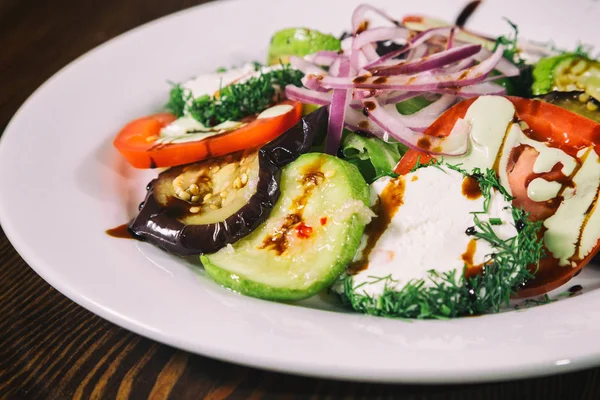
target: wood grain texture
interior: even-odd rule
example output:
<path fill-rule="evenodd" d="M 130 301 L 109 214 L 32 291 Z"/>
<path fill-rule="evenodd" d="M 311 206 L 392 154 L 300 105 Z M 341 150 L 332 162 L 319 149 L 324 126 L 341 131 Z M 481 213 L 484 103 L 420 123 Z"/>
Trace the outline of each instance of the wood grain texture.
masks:
<path fill-rule="evenodd" d="M 481 399 L 600 399 L 600 369 L 544 378 L 512 382 L 463 386 L 380 385 L 312 379 L 262 371 L 230 364 L 186 353 L 135 335 L 93 315 L 61 295 L 36 275 L 18 255 L 0 229 L 0 399 L 147 399 L 258 399 L 275 398 L 298 399 L 449 399 L 458 400 Z M 133 27 L 166 14 L 203 2 L 190 0 L 105 0 L 101 2 L 76 0 L 39 0 L 32 2 L 17 0 L 1 0 L 0 5 L 0 127 L 4 126 L 24 100 L 45 80 L 70 61 L 101 43 Z"/>

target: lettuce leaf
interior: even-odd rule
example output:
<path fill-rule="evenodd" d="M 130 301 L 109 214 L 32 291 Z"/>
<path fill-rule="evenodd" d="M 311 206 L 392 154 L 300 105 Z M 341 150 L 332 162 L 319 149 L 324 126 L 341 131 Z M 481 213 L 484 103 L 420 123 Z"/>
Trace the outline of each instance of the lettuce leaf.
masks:
<path fill-rule="evenodd" d="M 345 130 L 342 141 L 341 149 L 342 157 L 347 161 L 357 166 L 362 175 L 369 184 L 383 176 L 394 176 L 393 170 L 400 159 L 409 148 L 400 143 L 396 142 L 389 143 L 375 137 L 367 137 Z"/>

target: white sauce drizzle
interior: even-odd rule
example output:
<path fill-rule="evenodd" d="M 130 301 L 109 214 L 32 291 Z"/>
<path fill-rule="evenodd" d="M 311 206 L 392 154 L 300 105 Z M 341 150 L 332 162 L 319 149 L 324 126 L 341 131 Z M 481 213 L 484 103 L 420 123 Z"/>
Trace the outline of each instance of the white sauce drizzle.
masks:
<path fill-rule="evenodd" d="M 155 142 L 160 144 L 173 143 L 181 143 L 202 140 L 212 136 L 238 129 L 246 124 L 235 121 L 227 121 L 212 127 L 206 127 L 190 115 L 186 115 L 174 121 L 162 129 L 160 133 L 160 137 Z"/>
<path fill-rule="evenodd" d="M 597 244 L 600 237 L 600 208 L 598 200 L 597 198 L 594 206 L 590 213 L 585 225 L 582 229 L 582 233 L 578 253 L 578 258 L 582 259 L 586 257 Z"/>
<path fill-rule="evenodd" d="M 525 135 L 517 124 L 512 124 L 505 139 L 498 167 L 501 185 L 502 184 L 511 196 L 512 194 L 508 180 L 507 166 L 512 150 L 520 145 L 526 145 L 535 149 L 539 154 L 534 164 L 533 169 L 533 173 L 540 173 L 549 172 L 560 161 L 563 165 L 561 172 L 566 176 L 570 176 L 578 165 L 575 159 L 559 149 L 548 147 L 545 143 L 533 140 Z M 533 198 L 529 196 L 533 201 L 540 201 Z"/>
<path fill-rule="evenodd" d="M 528 184 L 527 191 L 528 197 L 532 200 L 538 202 L 547 201 L 556 197 L 559 193 L 562 187 L 560 183 L 553 181 L 547 181 L 541 178 L 536 178 Z"/>
<path fill-rule="evenodd" d="M 580 233 L 585 219 L 585 214 L 596 198 L 600 181 L 600 159 L 591 146 L 578 154 L 584 162 L 573 178 L 574 188 L 569 188 L 563 192 L 564 199 L 554 215 L 545 220 L 544 225 L 547 229 L 544 235 L 544 241 L 548 249 L 559 261 L 559 265 L 565 266 L 570 264 L 570 258 L 574 256 L 576 252 Z M 587 239 L 586 245 L 591 240 Z"/>
<path fill-rule="evenodd" d="M 461 167 L 470 172 L 476 167 L 484 169 L 493 167 L 504 138 L 508 124 L 512 121 L 515 111 L 513 104 L 504 97 L 494 96 L 481 96 L 470 106 L 464 118 L 471 126 L 467 153 L 461 156 L 451 156 L 445 157 L 445 161 L 451 164 L 462 164 Z"/>
<path fill-rule="evenodd" d="M 263 111 L 258 115 L 257 119 L 263 119 L 276 117 L 285 114 L 293 109 L 293 106 L 288 104 L 284 104 L 280 105 L 277 105 L 269 108 Z"/>
<path fill-rule="evenodd" d="M 558 162 L 563 164 L 561 171 L 565 176 L 571 176 L 579 164 L 578 160 L 559 149 L 550 147 L 545 143 L 533 140 L 523 133 L 519 125 L 512 122 L 515 111 L 514 105 L 504 97 L 490 96 L 481 96 L 468 109 L 464 119 L 472 125 L 469 140 L 469 150 L 465 155 L 456 157 L 444 157 L 447 163 L 461 163 L 464 169 L 471 171 L 476 167 L 483 169 L 493 167 L 498 159 L 498 172 L 501 185 L 512 195 L 508 179 L 507 167 L 512 150 L 521 145 L 526 145 L 535 149 L 539 154 L 533 166 L 533 173 L 548 173 Z M 560 259 L 560 265 L 569 265 L 572 257 L 584 258 L 596 245 L 600 236 L 600 206 L 596 200 L 600 183 L 600 159 L 592 149 L 585 149 L 577 156 L 584 163 L 572 179 L 576 189 L 564 188 L 557 182 L 549 182 L 539 178 L 533 180 L 528 187 L 528 197 L 534 201 L 546 201 L 556 197 L 563 191 L 564 200 L 554 215 L 545 221 L 546 232 L 544 237 L 546 245 L 555 258 Z M 586 221 L 585 212 L 592 208 Z"/>

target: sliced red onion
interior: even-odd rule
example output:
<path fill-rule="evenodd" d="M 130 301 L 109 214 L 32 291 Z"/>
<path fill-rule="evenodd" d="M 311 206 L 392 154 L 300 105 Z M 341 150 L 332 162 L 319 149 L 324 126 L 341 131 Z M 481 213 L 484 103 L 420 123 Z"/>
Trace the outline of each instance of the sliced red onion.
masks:
<path fill-rule="evenodd" d="M 321 92 L 328 92 L 329 90 L 322 87 L 320 83 L 320 79 L 323 79 L 323 75 L 317 75 L 309 74 L 304 76 L 301 80 L 302 84 L 307 88 L 313 90 Z"/>
<path fill-rule="evenodd" d="M 412 74 L 438 68 L 442 68 L 443 66 L 457 62 L 477 54 L 481 49 L 481 45 L 465 45 L 440 52 L 418 60 L 400 63 L 394 66 L 378 67 L 371 69 L 371 74 L 379 76 L 387 76 L 403 74 Z"/>
<path fill-rule="evenodd" d="M 353 109 L 354 110 L 362 110 L 363 108 L 362 101 L 356 100 L 354 100 L 349 103 L 349 107 Z"/>
<path fill-rule="evenodd" d="M 422 32 L 409 40 L 405 48 L 389 53 L 376 60 L 371 62 L 364 66 L 365 69 L 369 69 L 380 65 L 389 60 L 399 56 L 420 46 L 432 37 L 438 35 L 448 35 L 452 28 L 442 27 L 444 28 L 435 28 Z M 410 59 L 421 58 L 427 52 L 427 48 L 422 48 L 417 51 L 412 52 Z"/>
<path fill-rule="evenodd" d="M 429 72 L 413 75 L 384 77 L 370 76 L 360 76 L 355 78 L 325 77 L 319 81 L 322 87 L 329 89 L 350 89 L 354 88 L 363 89 L 398 90 L 421 91 L 432 91 L 440 88 L 472 85 L 480 82 L 486 78 L 501 58 L 504 50 L 502 46 L 498 46 L 498 49 L 494 52 L 492 56 L 479 64 L 469 69 L 452 73 L 447 73 L 433 74 Z"/>
<path fill-rule="evenodd" d="M 409 30 L 405 28 L 395 27 L 379 27 L 377 28 L 369 29 L 355 36 L 353 43 L 353 49 L 360 49 L 369 44 L 381 41 L 393 40 L 407 37 L 409 33 Z"/>
<path fill-rule="evenodd" d="M 421 94 L 422 93 L 418 92 L 396 91 L 391 93 L 390 93 L 386 99 L 385 100 L 385 104 L 395 104 L 420 96 Z"/>
<path fill-rule="evenodd" d="M 378 125 L 382 130 L 386 132 L 395 139 L 413 149 L 432 154 L 453 156 L 462 155 L 466 153 L 468 149 L 468 138 L 469 130 L 463 128 L 453 130 L 449 136 L 441 138 L 413 131 L 404 125 L 399 117 L 401 116 L 395 108 L 381 106 L 375 97 L 371 99 L 363 100 L 363 104 L 368 111 L 370 119 Z"/>
<path fill-rule="evenodd" d="M 298 101 L 304 103 L 316 104 L 321 105 L 329 105 L 332 100 L 332 93 L 328 92 L 320 92 L 303 88 L 298 87 L 293 85 L 287 85 L 285 88 L 285 93 L 287 98 L 291 100 Z"/>
<path fill-rule="evenodd" d="M 470 68 L 476 65 L 477 64 L 475 60 L 471 57 L 460 61 L 454 65 L 449 66 L 439 70 L 432 70 L 432 72 L 453 72 L 462 71 L 468 68 Z"/>
<path fill-rule="evenodd" d="M 429 52 L 427 46 L 413 46 L 406 56 L 406 61 L 410 61 L 423 58 L 423 57 L 427 56 Z"/>
<path fill-rule="evenodd" d="M 379 56 L 374 45 L 370 44 L 372 45 L 367 45 L 362 48 L 362 50 L 368 62 L 373 62 L 373 61 L 378 59 L 380 57 Z"/>
<path fill-rule="evenodd" d="M 353 64 L 351 64 L 352 69 L 356 71 L 363 70 L 364 65 L 366 65 L 369 61 L 367 57 L 362 49 L 358 49 L 360 50 L 353 50 L 351 54 L 351 62 L 353 62 Z M 354 75 L 356 74 L 352 74 L 350 75 Z"/>
<path fill-rule="evenodd" d="M 450 49 L 454 46 L 454 42 L 455 32 L 457 30 L 453 26 L 448 36 L 448 39 L 446 49 Z"/>
<path fill-rule="evenodd" d="M 409 43 L 414 47 L 418 46 L 424 43 L 428 40 L 437 35 L 446 37 L 452 32 L 453 27 L 449 26 L 445 26 L 447 27 L 442 27 L 432 28 L 419 33 L 409 40 Z"/>
<path fill-rule="evenodd" d="M 310 74 L 319 75 L 325 75 L 327 72 L 315 64 L 302 58 L 295 56 L 290 56 L 289 61 L 292 67 L 302 72 L 306 75 Z"/>
<path fill-rule="evenodd" d="M 320 51 L 310 56 L 313 63 L 317 65 L 326 66 L 330 66 L 334 61 L 340 57 L 340 54 L 334 51 Z"/>
<path fill-rule="evenodd" d="M 382 91 L 376 90 L 370 89 L 372 90 L 357 90 L 353 91 L 352 96 L 353 99 L 360 100 L 371 97 L 379 95 L 381 95 Z"/>
<path fill-rule="evenodd" d="M 506 89 L 502 86 L 495 84 L 487 82 L 483 82 L 478 84 L 455 88 L 448 88 L 438 89 L 434 91 L 438 93 L 451 94 L 459 97 L 466 98 L 475 97 L 483 95 L 506 95 Z"/>
<path fill-rule="evenodd" d="M 350 96 L 350 90 L 346 89 L 338 89 L 333 91 L 332 100 L 330 106 L 328 126 L 328 133 L 326 143 L 326 153 L 336 155 L 340 146 L 346 111 Z M 348 77 L 351 71 L 350 62 L 346 57 L 339 59 L 339 73 L 340 77 Z"/>
<path fill-rule="evenodd" d="M 378 28 L 369 29 L 355 36 L 352 43 L 351 58 L 351 64 L 354 69 L 358 70 L 360 66 L 359 58 L 360 54 L 359 50 L 366 46 L 379 41 L 394 40 L 392 39 L 405 38 L 409 32 L 407 28 L 391 27 L 380 27 Z M 369 60 L 367 56 L 367 62 L 375 59 Z"/>
<path fill-rule="evenodd" d="M 338 59 L 334 61 L 331 65 L 329 69 L 329 75 L 333 77 L 338 77 L 339 75 L 340 62 L 343 59 L 339 58 Z"/>
<path fill-rule="evenodd" d="M 421 132 L 425 131 L 440 115 L 455 103 L 456 97 L 452 95 L 443 95 L 442 97 L 415 113 L 410 115 L 404 115 L 397 113 L 396 118 L 405 126 L 410 129 Z M 391 113 L 395 113 L 396 108 L 396 104 L 390 104 L 383 107 Z"/>
<path fill-rule="evenodd" d="M 352 28 L 354 33 L 358 32 L 357 31 L 365 21 L 365 16 L 368 11 L 372 11 L 393 23 L 398 26 L 400 26 L 400 22 L 395 19 L 384 11 L 371 5 L 367 4 L 362 4 L 355 9 L 352 16 Z"/>
<path fill-rule="evenodd" d="M 357 111 L 353 109 L 346 110 L 345 123 L 345 127 L 353 132 L 357 132 L 361 131 L 370 133 L 381 138 L 386 136 L 385 132 L 376 124 L 369 120 L 361 111 Z M 362 111 L 362 105 L 360 109 Z"/>
<path fill-rule="evenodd" d="M 384 55 L 375 60 L 370 62 L 363 67 L 365 69 L 369 69 L 383 64 L 390 60 L 403 54 L 411 49 L 410 45 L 407 45 L 402 49 L 391 52 Z"/>
<path fill-rule="evenodd" d="M 496 65 L 494 69 L 500 72 L 507 77 L 519 76 L 520 72 L 519 68 L 507 59 L 502 57 Z M 481 50 L 474 58 L 479 61 L 482 61 L 492 56 L 492 52 L 486 49 L 487 48 L 482 48 Z"/>

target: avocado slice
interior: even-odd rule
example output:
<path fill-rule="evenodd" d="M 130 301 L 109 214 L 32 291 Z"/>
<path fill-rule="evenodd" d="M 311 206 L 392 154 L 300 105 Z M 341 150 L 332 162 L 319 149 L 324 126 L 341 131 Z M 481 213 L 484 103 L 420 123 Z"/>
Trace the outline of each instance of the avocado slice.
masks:
<path fill-rule="evenodd" d="M 283 169 L 281 181 L 282 194 L 268 220 L 248 236 L 214 254 L 201 256 L 201 260 L 208 275 L 218 283 L 240 293 L 259 298 L 274 300 L 297 300 L 309 297 L 329 286 L 341 275 L 354 256 L 359 247 L 364 229 L 371 216 L 369 205 L 369 188 L 356 167 L 336 157 L 321 153 L 310 153 L 301 156 Z"/>
<path fill-rule="evenodd" d="M 275 33 L 272 37 L 268 52 L 268 65 L 273 65 L 289 62 L 289 56 L 297 56 L 302 57 L 324 50 L 337 51 L 341 50 L 341 44 L 340 40 L 331 35 L 320 32 L 316 30 L 305 28 L 286 28 Z"/>

